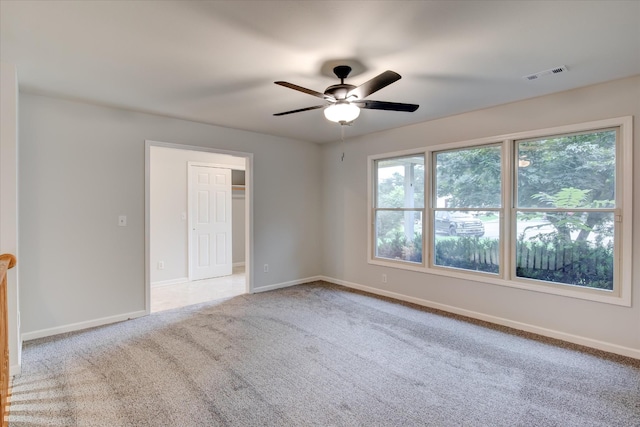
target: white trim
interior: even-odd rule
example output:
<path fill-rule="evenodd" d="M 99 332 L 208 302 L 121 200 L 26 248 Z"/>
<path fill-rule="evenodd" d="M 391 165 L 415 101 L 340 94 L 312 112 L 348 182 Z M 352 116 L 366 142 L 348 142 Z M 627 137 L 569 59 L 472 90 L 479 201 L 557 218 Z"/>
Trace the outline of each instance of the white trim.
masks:
<path fill-rule="evenodd" d="M 245 273 L 246 293 L 253 293 L 253 277 L 252 273 L 254 252 L 253 243 L 253 153 L 226 150 L 209 147 L 186 145 L 171 143 L 149 140 L 145 140 L 145 260 L 145 310 L 146 314 L 151 314 L 150 251 L 150 147 L 161 147 L 181 150 L 192 151 L 207 152 L 219 154 L 224 154 L 244 158 L 245 162 L 245 232 L 245 260 L 246 266 Z"/>
<path fill-rule="evenodd" d="M 368 158 L 369 162 L 376 160 L 392 159 L 397 158 L 406 157 L 418 154 L 424 154 L 426 150 L 423 146 L 422 148 L 417 148 L 398 151 L 369 155 Z"/>
<path fill-rule="evenodd" d="M 367 199 L 368 206 L 367 217 L 369 228 L 367 235 L 367 260 L 368 264 L 451 277 L 497 285 L 622 306 L 631 307 L 633 257 L 632 252 L 633 244 L 632 217 L 633 179 L 632 175 L 633 161 L 633 116 L 620 117 L 542 129 L 533 130 L 471 140 L 447 143 L 408 150 L 377 154 L 368 156 L 367 175 L 368 184 Z M 620 137 L 616 147 L 622 147 L 622 157 L 618 164 L 622 185 L 619 202 L 623 220 L 620 234 L 616 238 L 616 245 L 621 251 L 621 269 L 617 283 L 618 291 L 612 292 L 576 286 L 512 277 L 515 261 L 515 253 L 510 243 L 500 245 L 502 266 L 499 275 L 459 269 L 435 266 L 431 265 L 433 232 L 430 228 L 423 236 L 429 234 L 429 241 L 423 244 L 423 262 L 429 261 L 424 265 L 402 261 L 388 260 L 374 257 L 374 243 L 375 227 L 373 215 L 374 207 L 375 178 L 374 161 L 382 159 L 388 159 L 425 153 L 425 182 L 432 182 L 425 189 L 425 201 L 430 200 L 423 219 L 423 227 L 426 221 L 433 223 L 431 216 L 434 193 L 433 182 L 426 168 L 431 165 L 433 153 L 439 151 L 503 144 L 503 167 L 511 167 L 502 175 L 513 174 L 513 141 L 555 135 L 587 132 L 607 128 L 620 128 Z M 511 242 L 516 225 L 512 218 L 511 194 L 513 190 L 513 176 L 507 176 L 508 180 L 503 183 L 503 205 L 501 209 L 504 214 L 499 223 L 506 242 Z"/>
<path fill-rule="evenodd" d="M 375 248 L 373 237 L 375 233 L 375 226 L 373 216 L 374 205 L 375 201 L 373 197 L 375 191 L 375 187 L 377 179 L 374 170 L 374 159 L 372 156 L 368 156 L 367 161 L 367 189 L 366 193 L 367 201 L 367 225 L 368 223 L 367 231 L 367 260 L 370 264 L 374 258 Z"/>
<path fill-rule="evenodd" d="M 633 116 L 628 116 L 619 119 L 620 137 L 620 141 L 623 151 L 620 165 L 622 169 L 621 174 L 623 178 L 621 195 L 622 211 L 623 222 L 620 227 L 622 240 L 619 247 L 622 251 L 622 259 L 619 261 L 622 267 L 620 273 L 622 284 L 628 283 L 628 286 L 622 285 L 620 288 L 620 298 L 631 306 L 632 278 L 632 268 L 634 259 L 632 255 L 633 247 L 633 218 L 632 213 L 633 187 Z M 623 218 L 627 218 L 626 222 Z"/>
<path fill-rule="evenodd" d="M 496 274 L 459 269 L 448 267 L 423 267 L 417 264 L 403 263 L 399 261 L 374 259 L 369 264 L 423 273 L 455 278 L 472 281 L 527 290 L 555 295 L 629 307 L 631 302 L 614 295 L 605 290 L 585 288 L 569 285 L 557 285 L 541 281 L 532 280 L 524 281 L 515 281 L 503 279 Z"/>
<path fill-rule="evenodd" d="M 427 247 L 426 242 L 425 230 L 429 219 L 427 196 L 429 191 L 426 185 L 428 175 L 430 168 L 425 148 L 419 148 L 372 155 L 367 156 L 367 180 L 368 184 L 367 197 L 367 219 L 369 227 L 369 231 L 367 234 L 367 244 L 368 252 L 367 259 L 368 263 L 374 264 L 383 259 L 375 257 L 376 249 L 373 236 L 376 234 L 375 213 L 377 211 L 376 202 L 374 195 L 377 195 L 377 169 L 374 165 L 376 160 L 395 159 L 419 155 L 423 156 L 424 160 L 424 174 L 425 178 L 424 182 L 425 186 L 424 190 L 425 200 L 422 208 L 408 208 L 422 213 L 422 236 L 423 252 L 422 261 L 419 263 L 410 262 L 402 260 L 397 261 L 400 268 L 408 266 L 410 270 L 423 271 L 426 266 L 429 253 L 425 248 Z M 400 211 L 405 208 L 399 208 Z"/>
<path fill-rule="evenodd" d="M 233 263 L 232 266 L 235 267 L 240 267 L 245 266 L 245 262 L 243 261 L 241 262 Z"/>
<path fill-rule="evenodd" d="M 254 289 L 253 293 L 265 292 L 316 281 L 323 281 L 362 291 L 443 311 L 475 319 L 564 341 L 640 360 L 640 349 L 636 349 L 559 331 L 482 313 L 435 302 L 394 292 L 384 290 L 339 279 L 319 275 L 306 278 L 262 287 Z M 139 311 L 130 313 L 66 325 L 54 328 L 40 330 L 22 334 L 22 340 L 27 341 L 50 336 L 128 320 L 147 315 L 145 311 Z M 11 365 L 11 375 L 15 375 L 14 371 L 16 367 Z"/>
<path fill-rule="evenodd" d="M 152 288 L 165 286 L 183 283 L 190 281 L 188 277 L 182 277 L 180 278 L 172 279 L 161 281 L 151 282 L 151 286 Z"/>
<path fill-rule="evenodd" d="M 64 333 L 77 331 L 90 328 L 114 323 L 133 319 L 147 315 L 145 310 L 112 316 L 81 322 L 64 325 L 52 328 L 38 330 L 22 334 L 22 340 L 27 341 L 60 334 Z"/>
<path fill-rule="evenodd" d="M 254 156 L 250 153 L 237 151 L 218 149 L 214 147 L 180 144 L 150 140 L 145 140 L 145 145 L 149 144 L 153 146 L 191 151 L 210 152 L 220 154 L 224 154 L 236 157 L 243 157 Z M 240 166 L 230 167 L 224 166 L 231 169 L 243 170 Z M 245 170 L 249 170 L 248 165 L 245 164 Z"/>
<path fill-rule="evenodd" d="M 287 282 L 282 282 L 282 283 L 264 286 L 262 287 L 254 288 L 252 293 L 258 293 L 270 291 L 274 290 L 293 286 L 317 281 L 324 280 L 329 281 L 323 276 L 313 276 L 307 278 L 299 279 Z"/>
<path fill-rule="evenodd" d="M 144 270 L 144 283 L 145 305 L 145 312 L 147 315 L 151 313 L 151 286 L 150 247 L 150 239 L 151 233 L 150 228 L 151 196 L 150 198 L 151 182 L 151 160 L 150 149 L 153 144 L 149 141 L 145 141 L 145 191 L 144 198 L 145 208 L 144 231 L 145 235 L 144 248 L 145 253 Z"/>
<path fill-rule="evenodd" d="M 512 201 L 514 192 L 516 171 L 515 166 L 514 140 L 510 139 L 504 140 L 502 149 L 503 155 L 502 163 L 501 167 L 503 168 L 501 177 L 502 181 L 502 207 L 500 217 L 500 227 L 499 231 L 506 244 L 499 243 L 500 261 L 499 272 L 502 277 L 508 277 L 511 271 L 515 271 L 516 259 L 515 249 L 512 246 L 517 236 L 517 222 L 513 220 L 514 216 L 512 213 Z"/>
<path fill-rule="evenodd" d="M 422 306 L 439 310 L 507 327 L 548 337 L 620 355 L 636 359 L 640 359 L 640 350 L 590 338 L 541 327 L 529 324 L 465 309 L 405 295 L 368 286 L 329 277 L 321 276 L 321 280 L 350 288 L 359 290 L 370 293 L 416 304 Z"/>

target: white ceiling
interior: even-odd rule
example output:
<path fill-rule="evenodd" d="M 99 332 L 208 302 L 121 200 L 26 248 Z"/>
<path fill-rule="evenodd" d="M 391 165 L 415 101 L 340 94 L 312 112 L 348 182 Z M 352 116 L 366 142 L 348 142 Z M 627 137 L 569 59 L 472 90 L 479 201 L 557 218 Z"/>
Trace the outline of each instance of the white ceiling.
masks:
<path fill-rule="evenodd" d="M 17 65 L 21 91 L 66 97 L 134 110 L 320 143 L 340 139 L 340 125 L 326 121 L 320 109 L 274 118 L 275 113 L 319 104 L 317 98 L 272 83 L 280 79 L 321 92 L 339 81 L 320 72 L 324 62 L 339 59 L 358 59 L 367 69 L 346 81 L 356 86 L 390 68 L 403 76 L 401 80 L 371 95 L 368 99 L 420 104 L 416 113 L 367 110 L 345 131 L 347 138 L 614 79 L 640 74 L 640 1 L 174 1 L 0 1 L 0 60 Z M 529 82 L 522 76 L 566 64 L 570 71 Z"/>

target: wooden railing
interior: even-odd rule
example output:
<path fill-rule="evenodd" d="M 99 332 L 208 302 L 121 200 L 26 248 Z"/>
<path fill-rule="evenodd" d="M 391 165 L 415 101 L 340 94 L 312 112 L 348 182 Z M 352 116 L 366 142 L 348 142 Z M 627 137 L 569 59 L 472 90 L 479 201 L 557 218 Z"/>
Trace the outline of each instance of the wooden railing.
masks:
<path fill-rule="evenodd" d="M 2 427 L 8 426 L 8 412 L 7 408 L 8 404 L 9 382 L 10 381 L 9 372 L 8 324 L 7 309 L 7 287 L 6 272 L 16 264 L 16 258 L 10 254 L 4 254 L 0 256 L 0 350 L 0 356 L 2 356 L 0 378 L 0 421 Z"/>

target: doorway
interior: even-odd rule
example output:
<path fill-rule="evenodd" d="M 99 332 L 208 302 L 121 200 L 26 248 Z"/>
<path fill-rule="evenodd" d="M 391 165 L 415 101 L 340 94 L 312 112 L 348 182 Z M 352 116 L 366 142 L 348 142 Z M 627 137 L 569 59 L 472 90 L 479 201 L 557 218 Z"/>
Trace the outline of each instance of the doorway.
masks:
<path fill-rule="evenodd" d="M 145 196 L 145 243 L 146 265 L 145 294 L 147 313 L 251 292 L 252 288 L 251 273 L 252 235 L 252 154 L 152 141 L 146 141 L 145 149 L 146 173 Z M 189 192 L 190 165 L 204 165 L 230 177 L 230 171 L 234 174 L 233 195 L 233 213 L 228 210 L 224 214 L 233 218 L 232 240 L 234 244 L 233 255 L 228 244 L 226 251 L 217 254 L 219 259 L 226 258 L 234 264 L 222 278 L 208 278 L 219 274 L 194 274 L 191 260 L 198 251 L 193 250 L 197 237 L 192 229 L 193 222 L 189 212 Z M 208 251 L 215 250 L 215 246 L 201 245 L 205 250 L 200 253 L 200 258 Z M 220 206 L 231 208 L 230 197 Z M 242 175 L 242 184 L 235 183 L 236 177 Z M 224 239 L 214 232 L 209 237 Z M 206 205 L 215 210 L 216 206 Z M 155 300 L 151 304 L 152 294 Z M 212 194 L 219 194 L 215 189 Z M 217 179 L 213 175 L 210 180 Z"/>
<path fill-rule="evenodd" d="M 159 286 L 152 286 L 151 292 L 150 311 L 152 313 L 215 300 L 220 300 L 234 297 L 246 293 L 245 269 L 245 265 L 233 266 L 233 271 L 231 275 L 221 277 L 191 281 L 169 285 Z"/>

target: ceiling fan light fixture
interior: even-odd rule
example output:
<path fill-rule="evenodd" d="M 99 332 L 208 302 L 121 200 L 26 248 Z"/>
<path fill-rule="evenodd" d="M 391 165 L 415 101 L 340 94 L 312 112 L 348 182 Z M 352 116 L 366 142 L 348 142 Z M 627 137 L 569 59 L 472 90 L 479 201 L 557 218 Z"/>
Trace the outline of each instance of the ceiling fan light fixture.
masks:
<path fill-rule="evenodd" d="M 324 113 L 325 117 L 330 121 L 343 124 L 351 122 L 357 118 L 360 113 L 360 109 L 357 105 L 346 102 L 338 102 L 325 108 Z"/>
<path fill-rule="evenodd" d="M 365 101 L 364 98 L 393 83 L 402 78 L 399 74 L 390 70 L 384 72 L 357 87 L 351 84 L 343 83 L 351 71 L 351 67 L 346 65 L 340 65 L 333 68 L 334 73 L 340 80 L 340 84 L 331 85 L 325 89 L 324 93 L 309 89 L 283 81 L 276 81 L 275 84 L 314 96 L 323 99 L 324 104 L 274 114 L 274 116 L 282 116 L 290 114 L 323 108 L 326 119 L 344 125 L 349 124 L 359 117 L 361 107 L 367 109 L 392 111 L 413 112 L 417 110 L 420 105 L 394 102 L 376 101 Z"/>

